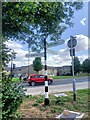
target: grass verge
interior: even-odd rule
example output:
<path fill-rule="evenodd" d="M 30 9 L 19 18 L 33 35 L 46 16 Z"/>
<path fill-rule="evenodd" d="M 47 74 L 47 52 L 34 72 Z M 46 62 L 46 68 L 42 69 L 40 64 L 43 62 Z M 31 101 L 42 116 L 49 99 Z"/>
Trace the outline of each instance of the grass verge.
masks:
<path fill-rule="evenodd" d="M 51 78 L 56 79 L 65 79 L 72 78 L 72 76 L 50 76 Z M 87 74 L 83 73 L 79 73 L 79 74 L 75 76 L 75 78 L 89 76 Z"/>
<path fill-rule="evenodd" d="M 12 78 L 12 82 L 14 82 L 19 81 L 19 78 Z"/>
<path fill-rule="evenodd" d="M 90 90 L 90 89 L 86 89 L 82 90 L 77 90 L 77 100 L 75 101 L 73 101 L 73 92 L 64 92 L 68 95 L 65 97 L 56 97 L 52 94 L 49 95 L 49 98 L 50 102 L 49 106 L 45 106 L 44 103 L 44 96 L 41 95 L 35 96 L 30 95 L 24 98 L 23 101 L 23 102 L 17 111 L 21 115 L 22 119 L 23 117 L 26 118 L 55 118 L 57 114 L 58 115 L 61 114 L 64 110 L 68 110 L 77 112 L 84 113 L 88 116 L 89 109 L 88 105 L 89 107 L 89 103 L 90 101 L 88 97 Z"/>

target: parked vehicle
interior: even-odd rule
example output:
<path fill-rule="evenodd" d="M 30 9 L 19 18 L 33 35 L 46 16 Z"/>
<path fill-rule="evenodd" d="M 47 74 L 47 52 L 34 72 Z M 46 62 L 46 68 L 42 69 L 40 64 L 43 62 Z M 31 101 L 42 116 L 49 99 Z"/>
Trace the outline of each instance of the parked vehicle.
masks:
<path fill-rule="evenodd" d="M 45 81 L 44 75 L 32 74 L 34 75 L 30 75 L 28 78 L 28 82 L 31 86 L 35 86 L 35 84 L 40 83 L 44 83 Z M 48 77 L 47 79 L 48 81 L 49 86 L 53 81 L 53 79 Z"/>

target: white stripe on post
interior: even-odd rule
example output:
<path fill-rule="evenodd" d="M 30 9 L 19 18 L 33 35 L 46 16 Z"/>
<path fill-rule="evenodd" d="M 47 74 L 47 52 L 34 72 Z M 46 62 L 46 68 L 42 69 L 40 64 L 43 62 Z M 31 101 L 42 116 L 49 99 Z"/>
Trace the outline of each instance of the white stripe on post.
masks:
<path fill-rule="evenodd" d="M 44 75 L 47 76 L 47 71 L 46 69 Z"/>
<path fill-rule="evenodd" d="M 45 98 L 48 98 L 48 92 L 45 92 Z"/>
<path fill-rule="evenodd" d="M 49 87 L 48 86 L 48 81 L 45 81 L 45 86 Z"/>

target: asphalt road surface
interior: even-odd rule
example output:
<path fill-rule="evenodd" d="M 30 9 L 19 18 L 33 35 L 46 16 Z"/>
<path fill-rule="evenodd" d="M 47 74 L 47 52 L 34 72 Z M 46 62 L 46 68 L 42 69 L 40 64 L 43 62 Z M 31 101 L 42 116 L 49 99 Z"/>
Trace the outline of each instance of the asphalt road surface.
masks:
<path fill-rule="evenodd" d="M 51 85 L 50 84 L 48 88 L 49 90 L 48 89 L 49 94 L 52 93 L 53 94 L 54 93 L 58 93 L 68 91 L 73 91 L 72 79 L 56 79 L 58 80 L 54 80 L 54 81 Z M 27 83 L 25 83 L 21 84 L 25 87 L 23 88 L 27 90 L 26 93 L 26 95 L 36 95 L 41 94 L 41 95 L 45 94 L 45 86 L 42 84 L 34 86 L 31 86 Z M 80 78 L 75 78 L 76 82 L 76 90 L 79 89 L 84 89 L 89 87 L 90 81 L 90 77 L 82 77 Z"/>

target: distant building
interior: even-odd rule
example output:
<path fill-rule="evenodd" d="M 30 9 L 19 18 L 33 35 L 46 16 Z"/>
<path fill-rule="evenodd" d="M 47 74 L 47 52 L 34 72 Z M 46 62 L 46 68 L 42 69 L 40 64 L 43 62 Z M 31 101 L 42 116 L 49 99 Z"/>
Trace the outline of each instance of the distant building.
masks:
<path fill-rule="evenodd" d="M 67 66 L 57 67 L 47 66 L 47 70 L 49 77 L 50 75 L 53 76 L 59 75 L 57 76 L 64 75 L 69 75 L 71 72 L 71 66 Z M 13 73 L 15 77 L 19 77 L 20 75 L 25 76 L 29 75 L 28 74 L 28 70 L 29 70 L 29 74 L 36 74 L 36 70 L 35 72 L 32 65 L 28 66 L 30 67 L 26 66 L 16 67 L 16 68 L 13 72 Z M 44 65 L 43 68 L 40 72 L 39 70 L 39 74 L 44 74 Z M 10 71 L 10 67 L 5 69 L 7 70 L 6 71 L 10 72 L 8 71 Z"/>
<path fill-rule="evenodd" d="M 57 74 L 58 76 L 63 75 L 70 75 L 71 73 L 71 66 L 64 66 L 60 67 L 57 67 Z"/>
<path fill-rule="evenodd" d="M 49 76 L 51 75 L 52 76 L 56 76 L 57 74 L 57 67 L 47 66 L 47 72 Z M 44 68 L 38 73 L 43 74 L 44 74 Z"/>

